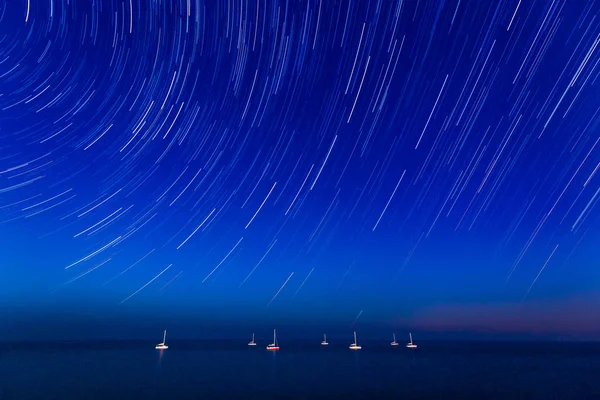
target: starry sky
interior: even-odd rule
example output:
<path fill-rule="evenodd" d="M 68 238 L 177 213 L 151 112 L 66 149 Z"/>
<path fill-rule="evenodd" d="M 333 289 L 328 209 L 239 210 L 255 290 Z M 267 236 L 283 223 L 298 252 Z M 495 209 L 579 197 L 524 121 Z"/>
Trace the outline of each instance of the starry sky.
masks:
<path fill-rule="evenodd" d="M 600 3 L 592 1 L 342 0 L 16 0 L 0 2 L 0 315 L 7 326 L 3 334 L 21 337 L 34 326 L 56 331 L 57 326 L 100 326 L 127 321 L 129 331 L 178 323 L 211 326 L 337 325 L 345 329 L 379 326 L 417 331 L 600 335 L 600 321 L 594 309 L 600 300 L 600 171 Z"/>

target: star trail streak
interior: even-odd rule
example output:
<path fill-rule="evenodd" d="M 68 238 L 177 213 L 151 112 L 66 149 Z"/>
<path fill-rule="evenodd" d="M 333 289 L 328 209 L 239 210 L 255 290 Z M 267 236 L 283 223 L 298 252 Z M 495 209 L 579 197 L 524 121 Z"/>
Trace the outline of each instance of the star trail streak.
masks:
<path fill-rule="evenodd" d="M 78 293 L 87 293 L 109 309 L 137 304 L 241 310 L 260 308 L 307 316 L 333 312 L 350 324 L 360 309 L 368 319 L 409 321 L 415 312 L 443 302 L 488 303 L 597 294 L 600 224 L 600 2 L 565 0 L 532 1 L 274 0 L 230 1 L 58 0 L 49 2 L 17 0 L 0 3 L 0 229 L 6 249 L 1 255 L 4 271 L 0 292 L 34 296 L 41 303 L 60 294 L 66 302 L 77 302 Z M 331 305 L 329 312 L 318 305 L 324 301 Z M 290 280 L 294 272 L 305 280 Z M 49 290 L 70 283 L 56 293 Z"/>

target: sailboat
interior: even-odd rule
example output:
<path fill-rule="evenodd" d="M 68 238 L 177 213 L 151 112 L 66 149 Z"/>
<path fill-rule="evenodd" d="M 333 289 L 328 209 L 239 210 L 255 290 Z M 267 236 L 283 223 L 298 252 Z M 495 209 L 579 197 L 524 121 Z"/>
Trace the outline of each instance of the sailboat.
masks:
<path fill-rule="evenodd" d="M 326 339 L 326 334 L 324 334 L 324 339 L 321 343 L 322 346 L 327 346 L 328 344 L 327 340 Z"/>
<path fill-rule="evenodd" d="M 155 349 L 162 350 L 168 349 L 168 346 L 165 344 L 166 340 L 166 329 L 164 332 L 163 341 L 155 346 Z"/>
<path fill-rule="evenodd" d="M 356 333 L 354 330 L 354 343 L 349 346 L 349 349 L 354 350 L 360 350 L 361 348 L 362 347 L 357 344 Z"/>
<path fill-rule="evenodd" d="M 395 334 L 394 332 L 393 335 L 393 342 L 391 342 L 391 346 L 395 347 L 399 345 L 396 341 Z"/>
<path fill-rule="evenodd" d="M 279 351 L 280 349 L 277 343 L 276 332 L 274 328 L 274 339 L 272 344 L 267 345 L 266 349 L 270 351 Z"/>
<path fill-rule="evenodd" d="M 410 334 L 409 332 L 409 336 L 410 340 L 409 343 L 407 343 L 406 347 L 409 348 L 417 348 L 417 345 L 413 343 L 412 336 L 411 332 Z"/>
<path fill-rule="evenodd" d="M 248 346 L 256 346 L 256 344 L 254 338 L 254 334 L 253 332 L 252 339 L 248 344 Z"/>

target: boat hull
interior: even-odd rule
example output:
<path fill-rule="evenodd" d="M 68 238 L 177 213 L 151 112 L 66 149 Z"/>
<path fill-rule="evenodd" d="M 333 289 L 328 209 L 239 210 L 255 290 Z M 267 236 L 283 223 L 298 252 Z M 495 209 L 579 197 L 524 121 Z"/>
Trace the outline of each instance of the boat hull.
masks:
<path fill-rule="evenodd" d="M 278 351 L 280 350 L 279 346 L 273 347 L 269 347 L 269 345 L 266 349 L 269 351 Z"/>
<path fill-rule="evenodd" d="M 164 345 L 159 345 L 155 346 L 155 349 L 159 350 L 163 350 L 168 349 L 168 346 Z"/>

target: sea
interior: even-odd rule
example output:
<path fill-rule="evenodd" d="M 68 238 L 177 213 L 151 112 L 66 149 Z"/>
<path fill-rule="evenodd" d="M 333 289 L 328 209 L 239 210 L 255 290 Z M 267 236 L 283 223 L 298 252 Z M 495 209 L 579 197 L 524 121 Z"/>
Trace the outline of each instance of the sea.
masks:
<path fill-rule="evenodd" d="M 338 341 L 331 338 L 329 346 L 321 346 L 320 341 L 280 343 L 280 352 L 266 352 L 266 342 L 250 348 L 244 340 L 169 341 L 169 350 L 159 351 L 154 349 L 155 342 L 84 342 L 3 344 L 0 350 L 0 399 L 58 399 L 62 400 L 131 399 L 484 399 L 600 399 L 600 343 L 517 342 L 477 342 L 419 341 L 417 350 L 406 349 L 403 342 L 397 347 L 391 347 L 389 341 L 359 343 L 364 347 L 359 351 L 350 351 L 348 340 Z"/>

